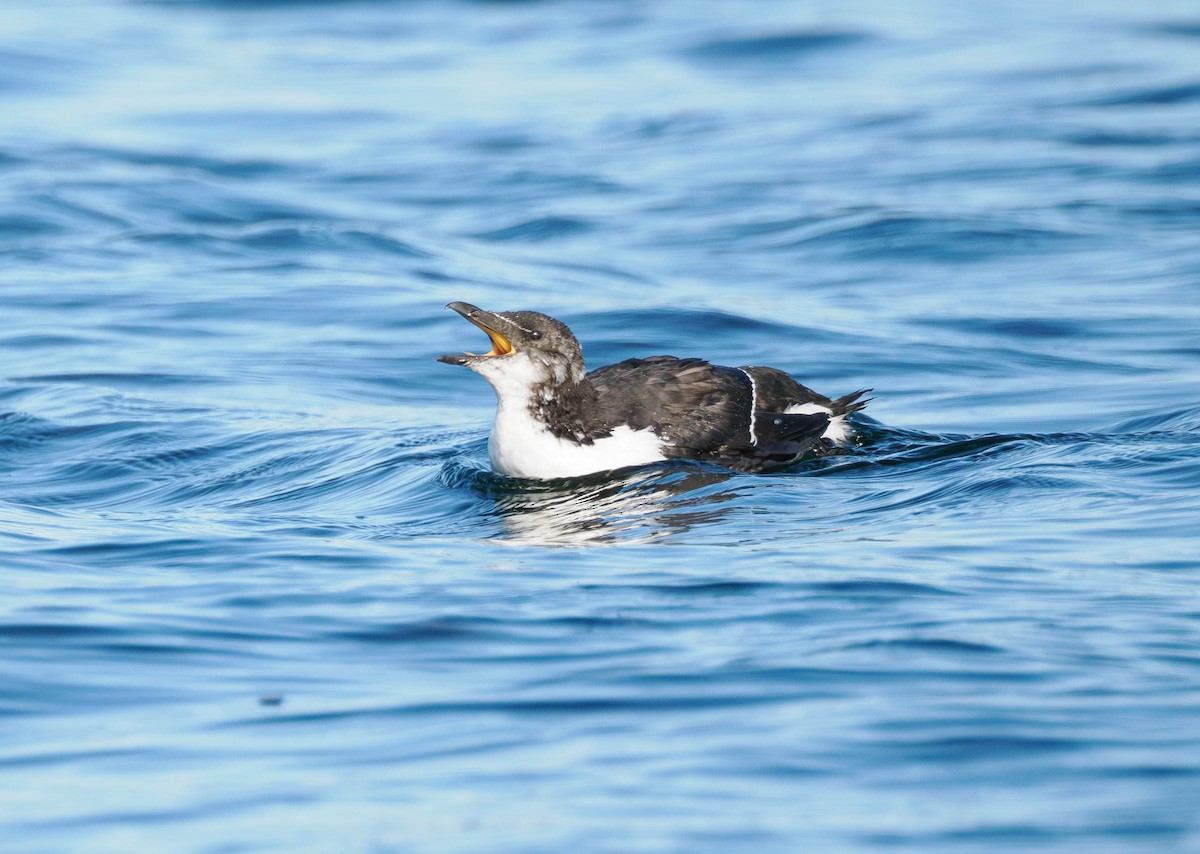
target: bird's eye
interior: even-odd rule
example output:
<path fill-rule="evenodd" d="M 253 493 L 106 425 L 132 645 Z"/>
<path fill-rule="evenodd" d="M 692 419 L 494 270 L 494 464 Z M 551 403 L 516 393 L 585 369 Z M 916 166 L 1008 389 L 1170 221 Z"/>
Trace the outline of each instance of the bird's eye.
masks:
<path fill-rule="evenodd" d="M 536 330 L 532 330 L 528 332 L 527 337 L 533 340 L 540 340 L 542 337 L 542 333 Z"/>

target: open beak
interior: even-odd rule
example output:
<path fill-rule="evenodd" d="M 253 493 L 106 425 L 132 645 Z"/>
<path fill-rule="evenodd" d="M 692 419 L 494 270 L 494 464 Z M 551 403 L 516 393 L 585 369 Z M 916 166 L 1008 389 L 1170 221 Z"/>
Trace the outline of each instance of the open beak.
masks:
<path fill-rule="evenodd" d="M 467 365 L 474 361 L 485 358 L 509 356 L 515 349 L 509 339 L 495 327 L 503 322 L 502 318 L 468 303 L 460 302 L 451 302 L 446 307 L 455 311 L 487 334 L 492 346 L 488 353 L 479 355 L 471 353 L 441 355 L 436 361 L 459 365 Z"/>

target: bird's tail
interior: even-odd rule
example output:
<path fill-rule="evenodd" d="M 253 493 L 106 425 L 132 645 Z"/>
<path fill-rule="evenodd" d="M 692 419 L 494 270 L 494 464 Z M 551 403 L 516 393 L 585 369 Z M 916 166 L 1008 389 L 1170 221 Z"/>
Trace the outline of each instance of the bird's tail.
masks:
<path fill-rule="evenodd" d="M 873 398 L 862 398 L 863 395 L 870 393 L 874 389 L 862 389 L 830 401 L 830 407 L 834 416 L 844 415 L 864 409 Z"/>

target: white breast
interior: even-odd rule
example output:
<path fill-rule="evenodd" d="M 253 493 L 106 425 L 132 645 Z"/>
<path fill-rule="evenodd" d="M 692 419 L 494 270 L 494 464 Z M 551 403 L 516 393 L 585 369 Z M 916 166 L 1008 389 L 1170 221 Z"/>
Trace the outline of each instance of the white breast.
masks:
<path fill-rule="evenodd" d="M 523 400 L 511 405 L 502 400 L 498 406 L 496 418 L 489 441 L 489 454 L 494 471 L 510 476 L 540 479 L 571 477 L 664 460 L 660 441 L 650 429 L 636 431 L 624 426 L 616 428 L 609 437 L 598 439 L 591 445 L 582 445 L 556 437 L 531 416 Z"/>
<path fill-rule="evenodd" d="M 517 352 L 510 356 L 478 363 L 474 368 L 489 381 L 497 393 L 497 412 L 489 442 L 489 454 L 494 471 L 510 476 L 538 479 L 571 477 L 664 460 L 660 441 L 650 429 L 638 431 L 625 427 L 615 429 L 611 436 L 596 440 L 590 445 L 583 445 L 555 437 L 541 421 L 531 415 L 530 390 L 552 381 L 562 382 L 563 378 L 549 375 L 547 366 L 536 364 L 524 354 Z"/>

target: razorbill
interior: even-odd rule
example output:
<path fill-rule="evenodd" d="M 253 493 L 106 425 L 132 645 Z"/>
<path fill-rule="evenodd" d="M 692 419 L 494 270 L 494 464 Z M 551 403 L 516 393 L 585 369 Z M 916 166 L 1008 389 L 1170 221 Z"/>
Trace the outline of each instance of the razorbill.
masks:
<path fill-rule="evenodd" d="M 464 302 L 450 302 L 448 306 L 487 334 L 493 347 L 487 354 L 454 354 L 437 357 L 440 362 L 468 367 L 483 376 L 494 388 L 499 403 L 488 446 L 492 466 L 498 473 L 521 478 L 546 479 L 575 476 L 677 458 L 703 461 L 743 471 L 757 472 L 785 466 L 810 452 L 824 452 L 849 440 L 848 414 L 865 408 L 868 388 L 832 400 L 801 385 L 782 370 L 759 366 L 724 367 L 699 359 L 667 356 L 633 359 L 586 372 L 581 346 L 566 324 L 535 311 L 490 312 Z"/>

